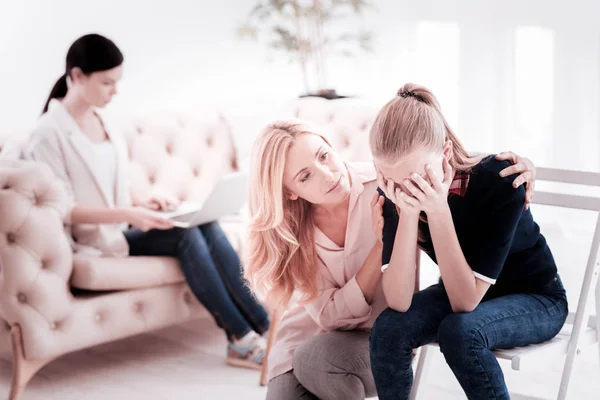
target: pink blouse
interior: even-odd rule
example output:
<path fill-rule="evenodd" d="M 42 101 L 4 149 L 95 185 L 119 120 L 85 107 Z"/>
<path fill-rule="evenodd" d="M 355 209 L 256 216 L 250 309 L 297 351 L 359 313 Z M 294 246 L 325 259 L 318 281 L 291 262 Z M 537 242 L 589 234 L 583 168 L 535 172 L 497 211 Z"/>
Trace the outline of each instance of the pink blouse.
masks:
<path fill-rule="evenodd" d="M 380 282 L 370 304 L 366 300 L 356 281 L 355 276 L 364 263 L 376 240 L 372 227 L 371 207 L 370 203 L 377 188 L 376 173 L 372 163 L 354 163 L 347 164 L 352 182 L 345 242 L 345 247 L 340 247 L 332 241 L 319 229 L 315 227 L 315 238 L 319 267 L 324 279 L 317 298 L 306 304 L 292 303 L 282 316 L 274 344 L 269 355 L 269 380 L 292 369 L 292 359 L 294 351 L 300 344 L 314 336 L 328 331 L 337 330 L 370 329 L 377 317 L 387 306 Z"/>

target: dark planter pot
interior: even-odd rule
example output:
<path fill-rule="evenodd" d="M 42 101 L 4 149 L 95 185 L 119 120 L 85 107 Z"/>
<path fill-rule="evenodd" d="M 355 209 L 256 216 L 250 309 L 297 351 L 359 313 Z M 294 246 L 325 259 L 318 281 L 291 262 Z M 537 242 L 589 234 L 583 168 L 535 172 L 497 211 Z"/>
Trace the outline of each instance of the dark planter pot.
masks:
<path fill-rule="evenodd" d="M 300 96 L 301 98 L 308 97 L 319 97 L 324 98 L 328 100 L 332 100 L 346 98 L 351 97 L 349 96 L 343 96 L 338 94 L 335 89 L 322 89 L 315 93 L 311 93 L 302 95 Z"/>

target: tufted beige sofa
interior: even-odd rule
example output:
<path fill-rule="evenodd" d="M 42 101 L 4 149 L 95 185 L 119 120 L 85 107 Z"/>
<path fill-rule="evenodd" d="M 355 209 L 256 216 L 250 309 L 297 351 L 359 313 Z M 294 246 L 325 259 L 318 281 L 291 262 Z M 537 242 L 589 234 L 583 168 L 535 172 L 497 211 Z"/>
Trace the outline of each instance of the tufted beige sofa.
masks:
<path fill-rule="evenodd" d="M 204 316 L 208 313 L 192 295 L 176 260 L 168 257 L 133 257 L 120 259 L 74 255 L 63 229 L 65 193 L 46 166 L 38 163 L 0 159 L 0 356 L 13 359 L 13 378 L 10 398 L 16 399 L 35 372 L 55 358 L 70 352 Z M 128 141 L 133 189 L 142 196 L 158 191 L 165 192 L 182 200 L 202 201 L 222 174 L 237 170 L 237 158 L 228 124 L 216 113 L 205 118 L 172 113 L 162 113 L 126 121 L 113 127 L 113 131 L 121 132 Z M 235 249 L 240 252 L 244 225 L 239 217 L 234 216 L 221 222 Z"/>

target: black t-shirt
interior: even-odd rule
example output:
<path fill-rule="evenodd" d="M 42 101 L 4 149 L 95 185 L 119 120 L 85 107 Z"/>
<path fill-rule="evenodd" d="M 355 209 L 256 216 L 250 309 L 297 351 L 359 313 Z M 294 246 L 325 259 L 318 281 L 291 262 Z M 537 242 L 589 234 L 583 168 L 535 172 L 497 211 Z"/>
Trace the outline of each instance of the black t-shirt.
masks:
<path fill-rule="evenodd" d="M 494 156 L 487 156 L 471 170 L 468 186 L 464 196 L 450 195 L 448 201 L 458 239 L 466 260 L 476 277 L 492 284 L 485 297 L 491 298 L 512 293 L 537 293 L 553 279 L 557 271 L 555 261 L 543 235 L 534 220 L 530 210 L 524 210 L 525 192 L 524 184 L 515 190 L 511 184 L 517 175 L 501 178 L 499 172 L 510 165 L 507 161 L 497 161 Z M 385 223 L 383 235 L 384 245 L 383 255 L 384 263 L 389 261 L 398 222 L 398 216 L 392 202 L 386 199 L 383 209 Z M 436 262 L 435 253 L 426 223 L 420 223 L 421 228 L 429 239 L 419 245 Z"/>

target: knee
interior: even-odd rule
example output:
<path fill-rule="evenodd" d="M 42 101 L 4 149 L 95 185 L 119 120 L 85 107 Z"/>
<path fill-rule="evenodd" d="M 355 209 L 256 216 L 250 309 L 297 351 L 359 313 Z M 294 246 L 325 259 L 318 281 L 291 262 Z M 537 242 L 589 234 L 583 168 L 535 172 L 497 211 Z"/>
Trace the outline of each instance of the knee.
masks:
<path fill-rule="evenodd" d="M 225 235 L 220 226 L 218 222 L 214 221 L 216 222 L 211 222 L 204 224 L 200 226 L 200 229 L 205 236 L 210 237 L 220 238 L 220 237 Z"/>
<path fill-rule="evenodd" d="M 344 351 L 339 344 L 340 339 L 339 332 L 330 332 L 315 337 L 305 342 L 294 351 L 293 360 L 293 368 L 294 374 L 302 386 L 309 390 L 321 399 L 328 400 L 336 400 L 341 398 L 350 400 L 357 399 L 364 399 L 366 393 L 372 394 L 373 390 L 372 375 L 366 378 L 365 373 L 370 374 L 370 362 L 366 344 L 367 336 L 363 337 L 366 345 L 353 351 Z M 341 334 L 352 334 L 352 332 L 345 332 Z"/>
<path fill-rule="evenodd" d="M 393 350 L 396 351 L 405 347 L 412 350 L 412 340 L 411 327 L 415 326 L 410 315 L 407 313 L 398 312 L 388 308 L 377 318 L 372 328 L 370 340 L 371 352 L 371 357 L 387 353 Z"/>
<path fill-rule="evenodd" d="M 366 333 L 363 333 L 364 337 L 364 346 L 362 343 L 350 351 L 340 348 L 340 341 L 345 340 L 339 335 L 361 335 L 357 332 L 328 332 L 314 337 L 300 345 L 294 352 L 293 361 L 293 366 L 295 371 L 312 370 L 325 371 L 329 371 L 333 368 L 337 371 L 343 372 L 351 374 L 371 368 L 368 353 L 368 346 Z"/>
<path fill-rule="evenodd" d="M 477 346 L 485 346 L 485 339 L 478 328 L 471 319 L 469 313 L 455 313 L 448 316 L 442 321 L 438 329 L 438 341 L 440 346 L 440 350 L 445 354 L 450 354 L 454 352 L 459 352 Z"/>
<path fill-rule="evenodd" d="M 179 238 L 179 246 L 188 246 L 191 244 L 200 244 L 204 242 L 202 232 L 199 230 L 194 228 L 186 229 L 178 228 L 174 228 L 170 230 Z"/>
<path fill-rule="evenodd" d="M 369 366 L 368 354 L 364 354 L 358 349 L 353 349 L 356 351 L 340 351 L 338 332 L 329 332 L 314 337 L 306 341 L 296 348 L 292 362 L 295 371 L 301 375 L 305 371 L 314 373 L 315 370 L 322 371 L 328 370 L 332 367 L 348 373 L 352 373 L 361 368 Z M 342 334 L 353 334 L 350 332 L 345 332 Z"/>

